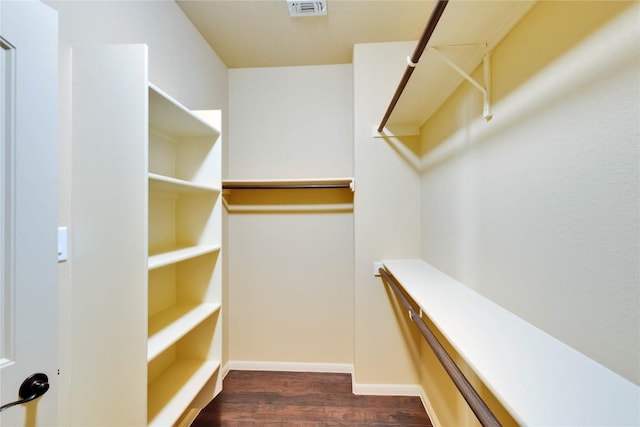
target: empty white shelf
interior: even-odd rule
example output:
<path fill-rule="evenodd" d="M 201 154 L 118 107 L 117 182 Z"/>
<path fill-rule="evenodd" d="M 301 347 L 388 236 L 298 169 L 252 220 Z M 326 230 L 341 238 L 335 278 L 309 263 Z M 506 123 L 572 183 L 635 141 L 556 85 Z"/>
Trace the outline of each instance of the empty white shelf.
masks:
<path fill-rule="evenodd" d="M 214 361 L 179 360 L 174 363 L 149 385 L 148 398 L 148 426 L 173 426 L 201 389 L 212 377 L 219 368 L 220 362 Z"/>
<path fill-rule="evenodd" d="M 149 189 L 152 191 L 161 191 L 181 193 L 196 193 L 200 192 L 205 193 L 215 193 L 220 191 L 220 189 L 215 187 L 197 184 L 192 182 L 153 173 L 149 173 Z"/>
<path fill-rule="evenodd" d="M 158 88 L 149 83 L 149 124 L 151 127 L 169 135 L 177 137 L 194 136 L 215 136 L 219 135 L 219 131 L 211 126 L 178 102 Z"/>
<path fill-rule="evenodd" d="M 150 270 L 190 259 L 199 256 L 214 252 L 219 250 L 221 246 L 213 245 L 198 245 L 187 247 L 174 249 L 152 254 L 148 258 L 148 269 Z"/>
<path fill-rule="evenodd" d="M 640 388 L 584 355 L 421 260 L 384 260 L 384 267 L 390 272 L 449 342 L 519 423 L 533 426 L 640 425 Z"/>
<path fill-rule="evenodd" d="M 148 331 L 149 336 L 147 347 L 147 362 L 152 360 L 213 314 L 220 309 L 220 304 L 203 304 L 199 305 L 179 305 L 173 306 L 149 318 Z"/>
<path fill-rule="evenodd" d="M 338 177 L 334 178 L 304 178 L 282 179 L 242 179 L 238 180 L 234 179 L 223 180 L 222 188 L 230 190 L 237 189 L 276 189 L 280 188 L 284 189 L 297 188 L 347 188 L 354 192 L 354 179 L 351 177 Z"/>

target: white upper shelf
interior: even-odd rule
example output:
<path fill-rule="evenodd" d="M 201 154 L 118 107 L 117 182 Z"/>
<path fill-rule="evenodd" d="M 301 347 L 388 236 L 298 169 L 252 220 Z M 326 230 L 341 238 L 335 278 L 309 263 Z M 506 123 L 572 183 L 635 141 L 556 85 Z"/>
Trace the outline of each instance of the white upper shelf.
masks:
<path fill-rule="evenodd" d="M 149 173 L 149 189 L 153 190 L 180 193 L 209 193 L 220 192 L 219 188 L 207 185 L 203 185 L 175 178 L 152 173 Z"/>
<path fill-rule="evenodd" d="M 339 177 L 335 178 L 306 178 L 284 179 L 264 179 L 222 180 L 222 187 L 224 190 L 243 189 L 276 189 L 280 188 L 284 189 L 299 188 L 347 188 L 355 192 L 353 177 Z"/>
<path fill-rule="evenodd" d="M 151 127 L 173 137 L 193 137 L 210 136 L 217 137 L 220 132 L 177 101 L 152 84 L 149 84 L 149 121 Z"/>
<path fill-rule="evenodd" d="M 496 304 L 421 260 L 384 260 L 384 265 L 460 355 L 522 426 L 640 426 L 640 388 L 632 383 Z"/>
<path fill-rule="evenodd" d="M 396 126 L 418 128 L 437 110 L 463 81 L 463 78 L 433 52 L 429 48 L 435 47 L 468 74 L 477 68 L 482 62 L 485 52 L 494 48 L 522 18 L 536 1 L 516 0 L 512 1 L 450 1 L 447 6 L 422 56 L 389 119 L 386 127 L 392 130 Z M 404 58 L 393 58 L 403 63 L 399 65 L 398 83 L 407 64 Z M 416 43 L 408 44 L 406 56 L 410 57 L 415 49 Z M 390 101 L 396 88 L 395 85 L 386 98 Z M 381 121 L 384 110 L 379 117 Z"/>

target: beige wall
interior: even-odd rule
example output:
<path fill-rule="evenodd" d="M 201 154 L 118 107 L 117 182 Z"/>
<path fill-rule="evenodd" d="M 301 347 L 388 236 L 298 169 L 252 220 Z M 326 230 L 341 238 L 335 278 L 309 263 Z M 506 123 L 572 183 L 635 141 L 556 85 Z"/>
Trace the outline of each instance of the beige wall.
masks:
<path fill-rule="evenodd" d="M 327 195 L 324 190 L 305 190 L 301 192 L 259 190 L 232 196 L 232 203 L 237 203 L 239 198 L 258 200 L 264 208 L 259 212 L 227 214 L 228 294 L 229 360 L 236 361 L 328 363 L 351 364 L 353 356 L 353 210 L 312 209 L 317 201 L 330 202 L 337 196 Z M 229 70 L 229 179 L 341 177 L 353 175 L 352 115 L 352 65 L 292 67 Z"/>
<path fill-rule="evenodd" d="M 378 123 L 404 68 L 403 59 L 415 44 L 387 43 L 354 46 L 354 113 L 356 197 L 355 228 L 356 379 L 360 383 L 390 382 L 411 384 L 419 377 L 439 425 L 475 425 L 477 421 L 427 346 L 407 326 L 400 313 L 395 319 L 389 297 L 371 273 L 371 262 L 383 258 L 422 258 L 632 381 L 638 383 L 639 311 L 638 217 L 639 195 L 638 153 L 639 127 L 638 35 L 626 40 L 614 28 L 598 32 L 631 5 L 623 2 L 539 2 L 492 54 L 494 118 L 488 125 L 482 119 L 482 95 L 465 82 L 421 128 L 420 142 L 407 137 L 381 140 L 371 139 L 371 128 Z M 461 363 L 504 425 L 516 424 L 476 376 Z M 623 19 L 637 23 L 638 4 Z M 482 82 L 482 71 L 477 69 L 473 76 Z"/>
<path fill-rule="evenodd" d="M 639 127 L 638 34 L 629 42 L 616 28 L 637 28 L 638 6 L 622 16 L 628 25 L 615 21 L 618 14 L 630 6 L 620 2 L 539 2 L 492 53 L 494 118 L 488 125 L 481 118 L 482 99 L 476 91 L 464 83 L 422 128 L 421 223 L 421 257 L 432 264 L 539 327 L 636 383 L 640 380 L 637 362 L 639 356 L 638 223 L 638 155 Z M 426 345 L 422 349 L 422 384 L 441 425 L 478 425 L 476 420 Z M 505 426 L 516 423 L 468 368 L 469 377 Z M 483 76 L 479 70 L 474 75 L 480 82 Z"/>
<path fill-rule="evenodd" d="M 355 45 L 352 65 L 231 70 L 227 69 L 173 2 L 49 2 L 60 14 L 60 94 L 61 98 L 60 197 L 60 225 L 69 225 L 70 187 L 70 47 L 75 44 L 106 43 L 148 43 L 151 81 L 192 109 L 223 109 L 224 178 L 271 178 L 355 176 L 354 211 L 281 211 L 224 215 L 226 360 L 354 363 L 356 383 L 366 384 L 423 384 L 431 389 L 440 375 L 435 368 L 420 372 L 433 364 L 420 338 L 392 306 L 380 279 L 373 276 L 373 262 L 386 258 L 421 257 L 632 380 L 638 382 L 638 183 L 638 61 L 598 60 L 597 53 L 575 54 L 599 26 L 627 5 L 619 2 L 541 2 L 496 50 L 493 59 L 495 118 L 489 126 L 474 120 L 480 113 L 480 98 L 464 84 L 422 129 L 422 137 L 373 139 L 370 131 L 380 120 L 415 42 Z M 61 423 L 68 419 L 71 402 L 63 397 L 74 372 L 68 362 L 73 343 L 67 332 L 73 315 L 65 309 L 72 287 L 67 264 L 61 264 Z M 430 397 L 444 426 L 470 418 L 446 393 Z M 562 77 L 577 64 L 575 74 Z M 451 146 L 455 155 L 442 156 Z"/>
<path fill-rule="evenodd" d="M 418 153 L 419 143 L 418 137 L 379 139 L 372 138 L 372 129 L 379 124 L 405 66 L 406 53 L 415 47 L 415 43 L 357 44 L 354 49 L 354 134 L 356 191 L 355 198 L 355 382 L 362 384 L 418 384 L 419 341 L 410 339 L 415 330 L 408 327 L 392 308 L 386 291 L 379 277 L 374 277 L 373 262 L 388 258 L 419 258 L 420 220 Z"/>
<path fill-rule="evenodd" d="M 481 100 L 465 83 L 421 129 L 425 152 L 422 158 L 422 258 L 535 325 L 636 383 L 640 382 L 640 316 L 638 215 L 640 202 L 638 156 L 640 104 L 638 15 L 637 4 L 621 18 L 631 25 L 615 20 L 621 10 L 629 10 L 629 2 L 539 2 L 493 53 L 494 118 L 488 125 L 480 120 Z M 632 28 L 630 39 L 620 28 Z"/>
<path fill-rule="evenodd" d="M 229 138 L 234 142 L 229 147 L 229 178 L 239 179 L 252 178 L 283 178 L 349 176 L 353 174 L 352 117 L 353 113 L 351 65 L 330 65 L 324 66 L 283 67 L 230 69 L 229 74 Z"/>
<path fill-rule="evenodd" d="M 70 223 L 71 189 L 71 89 L 71 50 L 73 46 L 112 43 L 146 43 L 149 47 L 149 80 L 191 109 L 222 109 L 226 121 L 227 91 L 227 69 L 174 2 L 160 1 L 114 1 L 94 2 L 66 1 L 47 1 L 48 5 L 57 10 L 59 15 L 60 60 L 59 69 L 60 86 L 59 211 L 60 225 L 68 226 L 71 234 L 75 226 Z M 85 388 L 86 381 L 73 376 L 73 366 L 70 362 L 74 347 L 84 343 L 74 341 L 71 332 L 74 324 L 81 324 L 82 319 L 76 318 L 69 308 L 73 287 L 82 284 L 73 284 L 69 271 L 74 256 L 71 246 L 69 262 L 59 264 L 60 334 L 59 344 L 61 377 L 59 394 L 60 414 L 60 425 L 68 425 L 74 402 L 70 398 L 72 385 Z"/>

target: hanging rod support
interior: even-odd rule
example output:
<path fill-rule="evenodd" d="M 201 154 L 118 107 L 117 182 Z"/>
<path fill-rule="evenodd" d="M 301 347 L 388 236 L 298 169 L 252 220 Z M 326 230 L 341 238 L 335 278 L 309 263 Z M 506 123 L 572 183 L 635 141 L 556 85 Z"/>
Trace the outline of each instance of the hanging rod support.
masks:
<path fill-rule="evenodd" d="M 437 55 L 441 59 L 483 94 L 483 117 L 487 122 L 491 120 L 493 116 L 490 97 L 491 89 L 490 53 L 487 48 L 485 43 L 485 54 L 483 60 L 483 69 L 485 86 L 482 85 L 435 47 L 428 48 Z"/>

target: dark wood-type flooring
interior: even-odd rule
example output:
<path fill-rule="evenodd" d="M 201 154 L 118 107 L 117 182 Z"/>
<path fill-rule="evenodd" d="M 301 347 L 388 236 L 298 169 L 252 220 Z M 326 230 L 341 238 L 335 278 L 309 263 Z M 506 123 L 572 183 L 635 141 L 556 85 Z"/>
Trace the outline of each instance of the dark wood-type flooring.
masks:
<path fill-rule="evenodd" d="M 224 380 L 223 390 L 208 406 L 204 408 L 193 423 L 191 427 L 211 427 L 215 426 L 236 427 L 294 427 L 345 426 L 361 427 L 366 426 L 432 426 L 419 397 L 393 396 L 373 396 L 353 395 L 351 374 L 247 371 L 230 371 Z"/>

